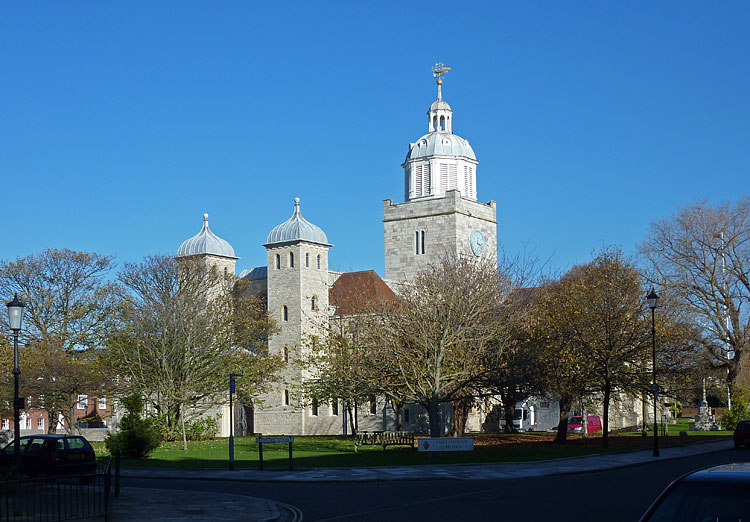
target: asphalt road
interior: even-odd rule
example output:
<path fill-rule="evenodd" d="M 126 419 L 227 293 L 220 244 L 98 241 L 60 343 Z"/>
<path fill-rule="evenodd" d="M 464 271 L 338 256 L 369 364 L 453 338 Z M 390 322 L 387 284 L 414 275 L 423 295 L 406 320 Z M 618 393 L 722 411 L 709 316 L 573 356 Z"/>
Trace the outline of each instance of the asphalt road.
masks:
<path fill-rule="evenodd" d="M 305 521 L 393 521 L 426 522 L 467 520 L 473 522 L 515 520 L 560 522 L 590 520 L 629 522 L 637 520 L 655 498 L 672 480 L 689 471 L 716 464 L 750 460 L 750 452 L 728 450 L 689 458 L 662 461 L 607 471 L 535 478 L 477 481 L 458 481 L 450 480 L 349 483 L 260 483 L 190 480 L 123 479 L 123 486 L 189 490 L 205 495 L 208 503 L 212 492 L 242 494 L 271 499 L 295 506 L 301 510 Z"/>

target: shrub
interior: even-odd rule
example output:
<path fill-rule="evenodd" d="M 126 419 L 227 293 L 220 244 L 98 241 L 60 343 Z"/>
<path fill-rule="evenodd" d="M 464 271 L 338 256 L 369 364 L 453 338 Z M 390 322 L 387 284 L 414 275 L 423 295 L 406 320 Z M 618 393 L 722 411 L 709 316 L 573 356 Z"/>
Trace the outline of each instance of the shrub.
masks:
<path fill-rule="evenodd" d="M 106 448 L 113 454 L 118 451 L 122 452 L 123 457 L 138 459 L 146 457 L 149 453 L 158 447 L 160 440 L 158 430 L 154 419 L 142 419 L 143 401 L 139 394 L 133 394 L 121 399 L 126 412 L 120 424 L 120 431 L 107 437 L 105 441 Z"/>
<path fill-rule="evenodd" d="M 746 388 L 736 390 L 732 402 L 732 408 L 725 411 L 721 421 L 722 429 L 727 430 L 734 430 L 740 421 L 750 419 L 750 391 Z"/>

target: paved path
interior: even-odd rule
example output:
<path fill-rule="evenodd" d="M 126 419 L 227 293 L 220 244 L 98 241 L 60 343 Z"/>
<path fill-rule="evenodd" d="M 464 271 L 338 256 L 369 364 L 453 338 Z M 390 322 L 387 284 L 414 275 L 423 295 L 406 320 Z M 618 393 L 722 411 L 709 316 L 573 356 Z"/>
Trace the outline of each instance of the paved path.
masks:
<path fill-rule="evenodd" d="M 602 455 L 596 455 L 527 463 L 501 463 L 362 468 L 333 468 L 295 471 L 223 470 L 196 470 L 138 469 L 122 470 L 122 477 L 134 478 L 266 482 L 335 482 L 413 480 L 476 480 L 532 477 L 598 471 L 730 449 L 733 445 L 731 439 L 679 447 L 660 448 L 660 457 L 654 457 L 651 450 Z M 198 495 L 193 491 L 123 488 L 120 498 L 116 499 L 111 520 L 116 522 L 158 520 L 162 521 L 181 520 L 212 520 L 283 521 L 300 520 L 294 508 L 263 499 L 236 495 Z"/>

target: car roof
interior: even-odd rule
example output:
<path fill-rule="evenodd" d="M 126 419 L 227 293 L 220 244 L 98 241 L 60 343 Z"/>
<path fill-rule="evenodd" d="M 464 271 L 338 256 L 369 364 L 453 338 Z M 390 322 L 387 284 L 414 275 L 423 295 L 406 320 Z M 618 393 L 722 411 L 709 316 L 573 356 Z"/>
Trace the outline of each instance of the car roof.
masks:
<path fill-rule="evenodd" d="M 699 483 L 716 482 L 741 482 L 750 483 L 750 462 L 741 462 L 737 463 L 725 464 L 714 466 L 693 472 L 683 478 L 683 482 Z"/>
<path fill-rule="evenodd" d="M 74 438 L 83 438 L 78 435 L 70 435 L 48 434 L 39 434 L 37 435 L 28 435 L 20 437 L 20 439 L 40 438 L 45 439 L 53 439 Z"/>

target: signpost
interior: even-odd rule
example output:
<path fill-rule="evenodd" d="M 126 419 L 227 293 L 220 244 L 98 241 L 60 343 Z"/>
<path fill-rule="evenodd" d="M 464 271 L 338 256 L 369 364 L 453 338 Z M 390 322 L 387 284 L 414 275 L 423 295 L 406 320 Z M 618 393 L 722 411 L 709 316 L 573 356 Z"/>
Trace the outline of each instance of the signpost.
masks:
<path fill-rule="evenodd" d="M 474 441 L 473 437 L 446 437 L 442 438 L 422 438 L 418 440 L 418 451 L 422 452 L 464 451 L 472 451 L 474 448 Z"/>
<path fill-rule="evenodd" d="M 234 471 L 234 438 L 233 434 L 234 430 L 233 407 L 233 395 L 236 390 L 235 377 L 243 377 L 243 374 L 235 373 L 230 373 L 229 388 L 229 419 L 230 423 L 229 430 L 229 469 Z"/>
<path fill-rule="evenodd" d="M 289 470 L 292 471 L 293 469 L 293 451 L 292 446 L 294 438 L 292 437 L 275 437 L 271 438 L 255 438 L 256 442 L 259 448 L 259 464 L 260 470 L 263 470 L 263 444 L 268 443 L 288 443 L 289 453 Z"/>

